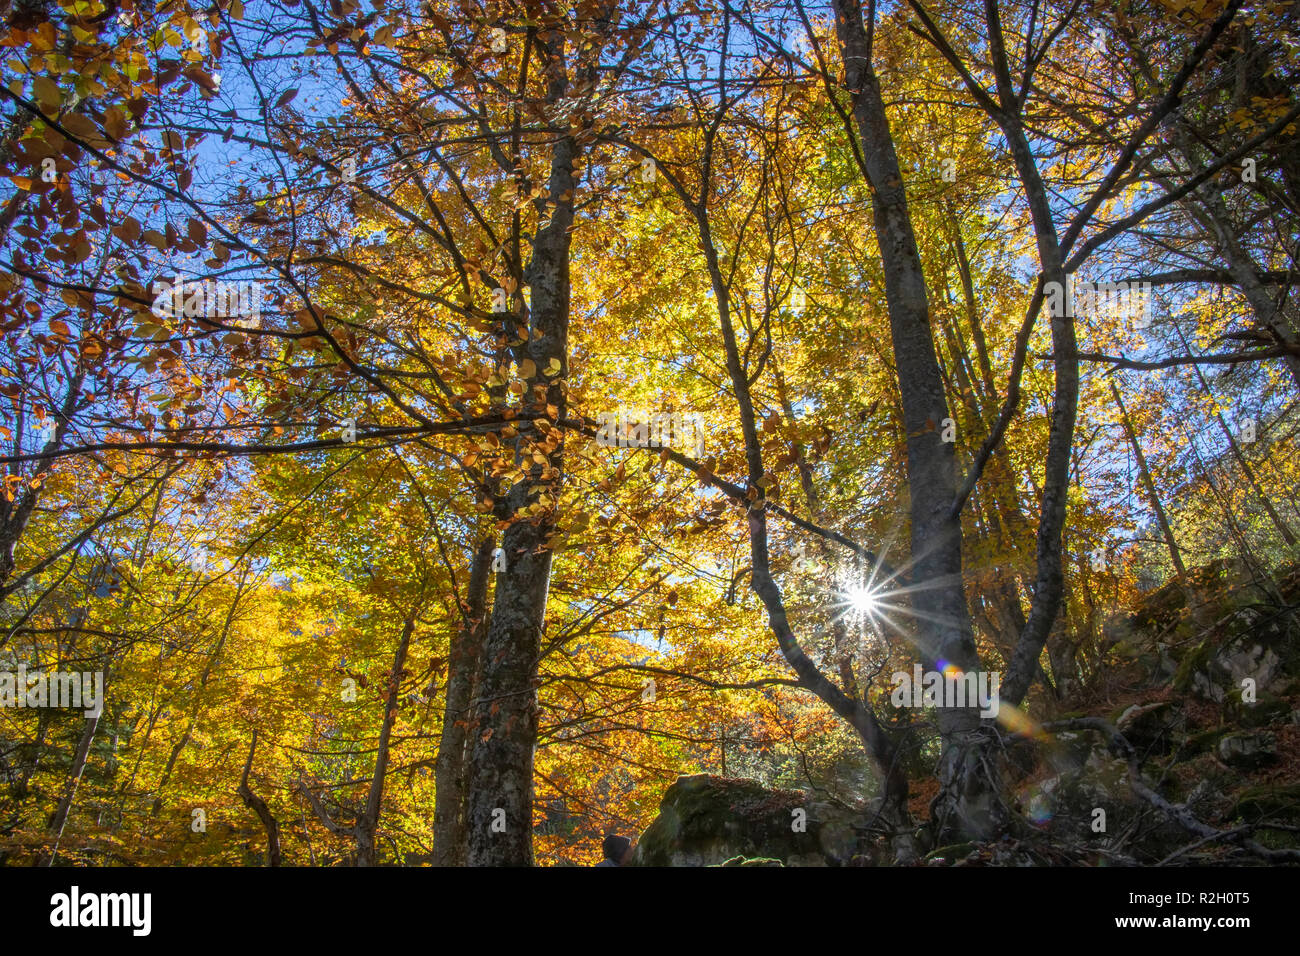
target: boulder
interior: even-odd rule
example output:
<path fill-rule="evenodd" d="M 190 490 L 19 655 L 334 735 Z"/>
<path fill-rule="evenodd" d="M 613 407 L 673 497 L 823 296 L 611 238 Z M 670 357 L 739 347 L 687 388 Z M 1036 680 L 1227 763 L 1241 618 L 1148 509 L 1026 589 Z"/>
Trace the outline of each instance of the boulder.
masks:
<path fill-rule="evenodd" d="M 1022 790 L 1019 796 L 1019 804 L 1027 821 L 1039 830 L 1074 840 L 1085 838 L 1091 833 L 1095 810 L 1102 809 L 1112 816 L 1119 807 L 1129 805 L 1134 799 L 1128 786 L 1128 768 L 1124 762 L 1111 757 L 1101 750 L 1095 750 L 1084 765 L 1043 779 Z"/>
<path fill-rule="evenodd" d="M 1258 823 L 1266 821 L 1300 824 L 1300 784 L 1267 784 L 1246 789 L 1237 795 L 1233 808 L 1233 815 L 1251 823 Z"/>
<path fill-rule="evenodd" d="M 1179 742 L 1175 756 L 1176 763 L 1190 760 L 1204 754 L 1216 752 L 1218 744 L 1222 737 L 1231 732 L 1233 728 L 1226 726 L 1220 726 L 1188 735 Z"/>
<path fill-rule="evenodd" d="M 1208 638 L 1183 657 L 1174 679 L 1176 690 L 1194 692 L 1200 697 L 1222 703 L 1235 697 L 1240 700 L 1244 678 L 1254 680 L 1257 693 L 1283 693 L 1291 679 L 1283 668 L 1283 660 L 1274 649 L 1247 634 L 1232 639 L 1217 647 Z"/>
<path fill-rule="evenodd" d="M 1231 733 L 1220 739 L 1217 750 L 1218 757 L 1224 763 L 1233 768 L 1243 770 L 1255 770 L 1275 762 L 1277 758 L 1275 738 L 1273 734 L 1265 732 Z"/>
<path fill-rule="evenodd" d="M 858 833 L 862 822 L 856 813 L 816 801 L 801 791 L 768 789 L 755 781 L 700 774 L 680 777 L 664 794 L 658 816 L 642 834 L 630 864 L 644 866 L 772 865 L 773 860 L 787 866 L 846 866 L 867 849 Z"/>
<path fill-rule="evenodd" d="M 1292 713 L 1290 705 L 1286 700 L 1262 690 L 1253 702 L 1244 701 L 1240 694 L 1228 694 L 1225 700 L 1224 708 L 1227 719 L 1236 726 L 1243 729 L 1256 729 L 1275 724 L 1289 721 Z"/>

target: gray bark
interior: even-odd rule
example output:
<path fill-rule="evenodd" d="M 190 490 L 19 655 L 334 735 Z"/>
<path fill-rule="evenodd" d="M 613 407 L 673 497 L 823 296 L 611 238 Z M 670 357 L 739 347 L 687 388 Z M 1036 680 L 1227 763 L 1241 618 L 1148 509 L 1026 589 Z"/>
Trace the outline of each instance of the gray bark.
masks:
<path fill-rule="evenodd" d="M 390 744 L 392 729 L 396 721 L 404 666 L 414 625 L 415 611 L 403 626 L 392 669 L 389 675 L 384 715 L 377 746 L 376 762 L 364 809 L 354 829 L 358 852 L 356 862 L 358 867 L 373 866 L 376 862 L 375 838 L 380 817 L 385 779 L 390 756 Z"/>
<path fill-rule="evenodd" d="M 481 541 L 473 557 L 464 608 L 464 623 L 454 637 L 450 650 L 441 739 L 435 770 L 435 796 L 433 864 L 437 866 L 464 866 L 467 858 L 467 774 L 470 709 L 475 679 L 481 657 L 482 643 L 487 627 L 486 611 L 487 589 L 495 542 L 493 538 L 488 537 Z"/>
<path fill-rule="evenodd" d="M 548 512 L 528 520 L 517 520 L 505 530 L 502 543 L 507 568 L 498 575 L 490 623 L 484 643 L 482 677 L 475 699 L 475 716 L 470 763 L 468 807 L 468 864 L 476 866 L 532 866 L 533 765 L 537 731 L 537 678 L 552 559 L 548 539 L 554 528 L 554 512 Z M 561 419 L 565 414 L 570 292 L 569 255 L 574 217 L 575 163 L 580 151 L 575 136 L 562 134 L 554 144 L 545 203 L 539 207 L 550 219 L 534 236 L 527 276 L 532 291 L 530 339 L 519 351 L 537 366 L 536 384 L 544 385 L 545 403 L 538 402 L 533 391 L 526 392 L 520 423 L 548 416 L 545 404 L 553 405 Z M 543 492 L 557 500 L 562 481 L 563 444 L 546 454 L 546 463 L 533 465 L 528 479 L 513 486 L 507 499 L 513 515 Z M 567 88 L 561 37 L 544 40 L 550 77 L 548 97 L 556 102 Z M 528 441 L 522 431 L 514 446 L 518 459 Z M 554 375 L 546 374 L 553 361 L 559 364 Z"/>
<path fill-rule="evenodd" d="M 107 704 L 106 699 L 109 686 L 110 663 L 106 662 L 103 668 L 103 683 L 99 701 L 100 713 L 86 718 L 64 792 L 50 818 L 48 829 L 55 840 L 54 846 L 44 862 L 46 866 L 52 866 L 57 856 L 59 846 L 80 782 L 85 770 L 95 735 Z"/>
<path fill-rule="evenodd" d="M 1273 298 L 1258 277 L 1259 270 L 1249 252 L 1241 245 L 1231 224 L 1226 206 L 1221 195 L 1208 186 L 1202 188 L 1203 205 L 1207 213 L 1206 217 L 1231 275 L 1248 301 L 1255 316 L 1256 324 L 1279 344 L 1289 349 L 1283 358 L 1298 388 L 1300 388 L 1300 337 L 1282 312 L 1279 301 Z M 1290 290 L 1284 289 L 1280 295 L 1286 296 Z"/>
<path fill-rule="evenodd" d="M 940 424 L 949 412 L 933 340 L 925 280 L 894 144 L 870 49 L 859 0 L 835 0 L 836 24 L 865 173 L 873 195 L 874 228 L 883 263 L 886 299 L 907 435 L 907 479 L 910 498 L 912 585 L 921 590 L 928 613 L 915 622 L 916 653 L 926 668 L 940 670 L 949 664 L 965 672 L 980 668 L 962 582 L 962 541 L 960 519 L 950 511 L 957 491 L 953 444 L 940 441 Z M 999 828 L 1002 809 L 995 770 L 984 754 L 988 737 L 976 709 L 943 707 L 937 712 L 942 745 L 940 772 L 941 791 L 934 804 L 938 839 L 952 835 L 988 836 Z"/>

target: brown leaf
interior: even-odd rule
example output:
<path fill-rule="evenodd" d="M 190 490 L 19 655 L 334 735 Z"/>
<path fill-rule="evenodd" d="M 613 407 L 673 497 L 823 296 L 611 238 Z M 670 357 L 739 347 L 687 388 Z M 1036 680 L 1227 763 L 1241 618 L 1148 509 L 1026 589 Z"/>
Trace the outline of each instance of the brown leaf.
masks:
<path fill-rule="evenodd" d="M 62 119 L 63 127 L 78 138 L 95 146 L 106 145 L 106 141 L 93 121 L 86 117 L 76 113 L 71 113 Z"/>

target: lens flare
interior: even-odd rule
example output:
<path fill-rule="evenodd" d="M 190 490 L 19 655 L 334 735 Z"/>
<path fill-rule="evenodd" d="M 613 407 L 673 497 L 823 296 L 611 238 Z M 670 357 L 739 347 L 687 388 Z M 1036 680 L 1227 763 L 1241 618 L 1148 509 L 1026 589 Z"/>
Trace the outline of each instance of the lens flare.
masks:
<path fill-rule="evenodd" d="M 880 607 L 879 595 L 874 589 L 867 586 L 857 585 L 850 588 L 846 591 L 847 603 L 854 612 L 866 615 L 874 614 Z"/>

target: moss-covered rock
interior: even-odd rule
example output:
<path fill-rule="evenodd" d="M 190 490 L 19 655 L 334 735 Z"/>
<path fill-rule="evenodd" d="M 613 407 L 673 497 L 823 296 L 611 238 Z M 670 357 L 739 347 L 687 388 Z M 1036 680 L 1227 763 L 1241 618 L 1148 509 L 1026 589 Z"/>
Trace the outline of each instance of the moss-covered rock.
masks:
<path fill-rule="evenodd" d="M 1185 653 L 1174 676 L 1173 683 L 1174 689 L 1183 693 L 1193 690 L 1198 674 L 1205 675 L 1214 650 L 1213 641 L 1206 639 L 1194 646 L 1189 652 Z"/>
<path fill-rule="evenodd" d="M 1173 684 L 1175 689 L 1184 693 L 1194 693 L 1203 698 L 1225 703 L 1235 698 L 1240 699 L 1244 680 L 1250 678 L 1256 693 L 1283 693 L 1292 678 L 1284 667 L 1283 658 L 1268 640 L 1260 640 L 1255 632 L 1249 632 L 1224 640 L 1221 634 L 1206 638 L 1184 654 L 1174 675 Z M 1270 639 L 1277 637 L 1270 631 Z"/>
<path fill-rule="evenodd" d="M 1300 824 L 1300 783 L 1287 784 L 1269 784 L 1247 788 L 1237 795 L 1232 814 L 1247 822 L 1257 823 L 1265 820 L 1288 824 Z"/>
<path fill-rule="evenodd" d="M 1176 748 L 1174 756 L 1175 762 L 1185 761 L 1207 753 L 1214 753 L 1221 738 L 1233 729 L 1226 726 L 1220 726 L 1193 734 L 1181 740 Z"/>
<path fill-rule="evenodd" d="M 736 858 L 777 860 L 788 866 L 847 865 L 865 849 L 855 826 L 859 821 L 854 813 L 816 801 L 801 791 L 771 790 L 754 781 L 700 774 L 680 778 L 665 792 L 658 816 L 641 836 L 631 864 L 647 866 L 700 866 L 719 865 Z"/>
<path fill-rule="evenodd" d="M 1254 703 L 1243 700 L 1240 694 L 1230 694 L 1226 696 L 1224 706 L 1225 718 L 1235 726 L 1245 729 L 1256 729 L 1279 723 L 1287 722 L 1291 715 L 1291 705 L 1285 700 L 1265 691 L 1259 693 Z"/>
<path fill-rule="evenodd" d="M 1276 762 L 1277 758 L 1275 737 L 1270 733 L 1264 732 L 1230 733 L 1218 741 L 1217 754 L 1222 762 L 1233 768 L 1247 771 L 1261 768 Z"/>

